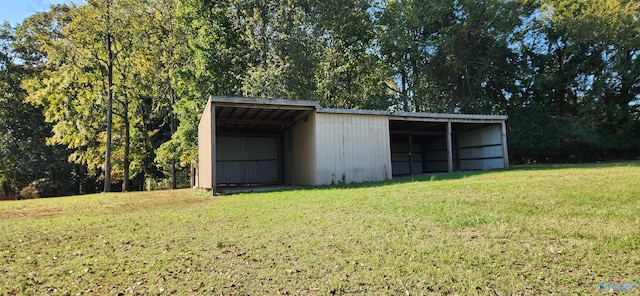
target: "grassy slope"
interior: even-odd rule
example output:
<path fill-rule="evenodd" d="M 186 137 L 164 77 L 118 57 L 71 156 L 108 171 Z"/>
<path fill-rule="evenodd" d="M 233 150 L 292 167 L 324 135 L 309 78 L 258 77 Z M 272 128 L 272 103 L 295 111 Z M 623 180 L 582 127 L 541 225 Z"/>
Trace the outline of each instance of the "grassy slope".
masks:
<path fill-rule="evenodd" d="M 640 162 L 624 164 L 550 168 L 531 168 L 499 172 L 443 175 L 421 180 L 405 180 L 391 184 L 377 183 L 352 188 L 342 187 L 211 197 L 202 191 L 190 190 L 121 194 L 105 194 L 40 200 L 1 202 L 0 210 L 0 294 L 112 294 L 207 293 L 240 295 L 273 294 L 502 294 L 594 293 L 602 281 L 616 283 L 640 281 Z"/>

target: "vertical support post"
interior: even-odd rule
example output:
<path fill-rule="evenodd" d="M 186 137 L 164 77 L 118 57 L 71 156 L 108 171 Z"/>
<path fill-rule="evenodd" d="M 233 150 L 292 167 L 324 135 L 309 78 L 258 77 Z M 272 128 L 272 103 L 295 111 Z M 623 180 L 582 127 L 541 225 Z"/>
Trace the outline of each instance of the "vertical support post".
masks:
<path fill-rule="evenodd" d="M 195 186 L 195 172 L 193 163 L 190 163 L 190 168 L 189 166 L 190 172 L 190 188 L 194 188 Z"/>
<path fill-rule="evenodd" d="M 297 152 L 294 147 L 294 141 L 293 137 L 294 131 L 294 127 L 292 127 L 287 133 L 286 135 L 289 149 L 287 155 L 287 161 L 286 165 L 289 169 L 290 170 L 285 173 L 289 176 L 290 176 L 290 180 L 288 184 L 286 185 L 295 185 L 294 172 L 293 166 L 294 164 L 294 153 L 298 153 Z"/>
<path fill-rule="evenodd" d="M 212 195 L 214 195 L 215 197 L 216 191 L 216 153 L 216 123 L 215 104 L 212 103 L 210 107 L 211 121 L 210 125 L 211 127 L 211 138 L 210 142 L 211 148 L 211 185 Z"/>
<path fill-rule="evenodd" d="M 507 169 L 509 168 L 509 159 L 507 145 L 506 123 L 506 121 L 503 120 L 501 124 L 502 148 L 503 158 L 504 168 Z"/>
<path fill-rule="evenodd" d="M 453 142 L 453 146 L 455 154 L 455 164 L 454 169 L 460 170 L 464 170 L 462 169 L 460 153 L 460 148 L 461 136 L 458 134 L 457 134 L 452 138 L 456 141 Z"/>
<path fill-rule="evenodd" d="M 409 139 L 408 143 L 409 141 L 409 175 L 411 176 L 413 175 L 412 160 L 412 134 L 410 131 L 408 134 Z"/>
<path fill-rule="evenodd" d="M 278 140 L 277 149 L 277 171 L 278 175 L 277 179 L 279 184 L 284 184 L 285 182 L 285 176 L 284 178 L 285 172 L 285 138 L 284 134 L 287 130 L 280 130 L 279 129 L 277 138 L 278 136 L 277 142 Z"/>
<path fill-rule="evenodd" d="M 446 133 L 447 137 L 447 149 L 448 167 L 448 171 L 449 173 L 453 172 L 453 156 L 452 149 L 453 151 L 452 142 L 452 124 L 450 120 L 447 123 L 447 129 Z"/>

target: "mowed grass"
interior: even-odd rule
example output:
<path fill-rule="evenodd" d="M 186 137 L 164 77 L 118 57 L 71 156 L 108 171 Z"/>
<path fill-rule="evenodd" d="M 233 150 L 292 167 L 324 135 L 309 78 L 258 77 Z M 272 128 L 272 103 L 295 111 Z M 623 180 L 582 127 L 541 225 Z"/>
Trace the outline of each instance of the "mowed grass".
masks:
<path fill-rule="evenodd" d="M 203 190 L 186 190 L 117 194 L 106 194 L 0 203 L 0 295 L 145 295 L 168 294 L 258 295 L 291 294 L 323 295 L 334 294 L 389 295 L 489 295 L 592 294 L 598 292 L 600 282 L 620 283 L 640 281 L 640 162 L 617 164 L 518 168 L 506 171 L 448 174 L 387 182 L 211 197 Z M 630 294 L 640 293 L 640 287 L 634 287 Z"/>

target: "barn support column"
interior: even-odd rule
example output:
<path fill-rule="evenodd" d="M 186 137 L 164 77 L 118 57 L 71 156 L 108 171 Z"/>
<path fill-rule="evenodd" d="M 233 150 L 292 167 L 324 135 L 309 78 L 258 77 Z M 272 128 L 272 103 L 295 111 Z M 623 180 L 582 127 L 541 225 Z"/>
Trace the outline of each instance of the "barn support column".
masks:
<path fill-rule="evenodd" d="M 211 104 L 210 110 L 211 116 L 211 173 L 211 185 L 212 195 L 215 196 L 216 192 L 216 180 L 217 182 L 216 173 L 216 119 L 215 104 Z"/>
<path fill-rule="evenodd" d="M 412 133 L 410 132 L 408 133 L 409 141 L 409 175 L 412 176 L 413 176 L 412 161 Z"/>
<path fill-rule="evenodd" d="M 455 154 L 455 164 L 454 169 L 457 170 L 462 170 L 461 162 L 460 149 L 460 138 L 461 138 L 459 134 L 457 134 L 452 138 L 456 141 L 453 142 L 453 147 Z"/>
<path fill-rule="evenodd" d="M 509 167 L 509 159 L 507 145 L 507 143 L 506 122 L 502 121 L 501 125 L 502 141 L 502 151 L 504 167 L 506 169 L 510 168 Z"/>
<path fill-rule="evenodd" d="M 278 159 L 277 161 L 278 165 L 278 175 L 277 180 L 278 184 L 284 184 L 285 182 L 285 165 L 286 167 L 285 158 L 285 137 L 284 133 L 286 132 L 285 130 L 281 130 L 279 131 L 278 132 L 278 145 L 277 149 Z"/>
<path fill-rule="evenodd" d="M 446 138 L 447 136 L 447 153 L 448 167 L 448 171 L 449 173 L 453 172 L 453 157 L 452 136 L 452 124 L 450 120 L 447 123 Z"/>
<path fill-rule="evenodd" d="M 196 172 L 196 168 L 193 163 L 190 163 L 190 184 L 191 188 L 195 188 L 197 186 L 196 179 L 197 181 Z"/>

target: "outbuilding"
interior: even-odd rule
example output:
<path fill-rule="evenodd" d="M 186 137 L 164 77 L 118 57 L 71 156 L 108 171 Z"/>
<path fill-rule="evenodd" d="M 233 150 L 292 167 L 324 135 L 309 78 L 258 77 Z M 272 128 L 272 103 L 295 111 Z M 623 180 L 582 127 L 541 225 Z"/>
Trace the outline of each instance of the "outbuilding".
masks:
<path fill-rule="evenodd" d="M 335 109 L 321 107 L 317 101 L 224 97 L 213 96 L 209 99 L 201 118 L 198 130 L 199 161 L 194 186 L 215 190 L 219 186 L 298 185 L 321 185 L 386 180 L 401 176 L 443 172 L 502 169 L 509 166 L 506 136 L 506 116 L 496 115 L 475 115 Z"/>

